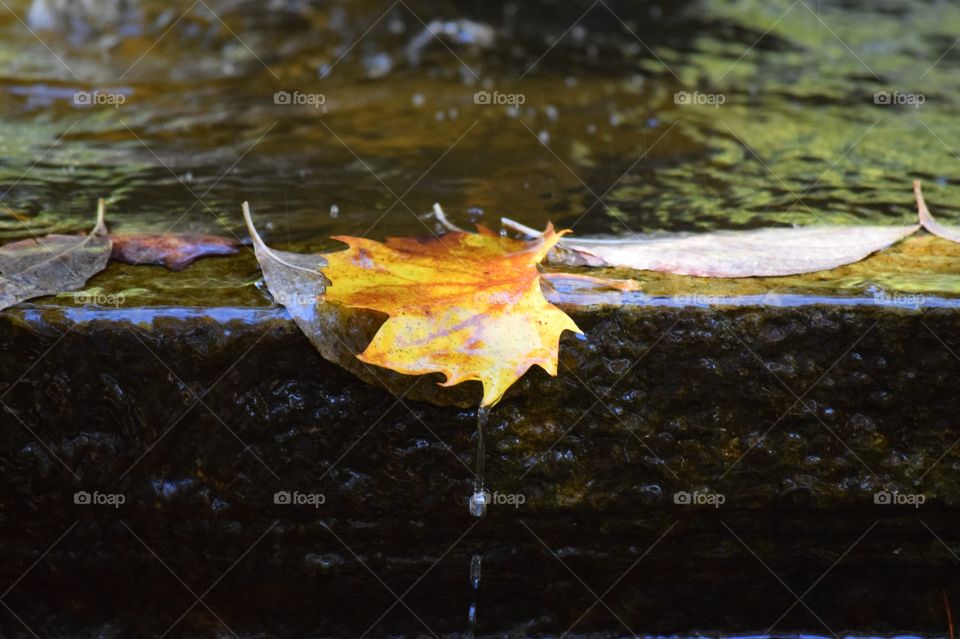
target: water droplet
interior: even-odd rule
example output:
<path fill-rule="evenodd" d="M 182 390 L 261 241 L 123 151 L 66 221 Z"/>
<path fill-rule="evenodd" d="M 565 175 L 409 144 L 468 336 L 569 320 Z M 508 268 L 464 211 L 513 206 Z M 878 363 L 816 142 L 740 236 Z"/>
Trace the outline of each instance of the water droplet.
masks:
<path fill-rule="evenodd" d="M 484 516 L 485 514 L 488 501 L 486 492 L 482 490 L 476 490 L 469 500 L 469 512 L 475 517 L 479 518 Z"/>
<path fill-rule="evenodd" d="M 481 555 L 476 553 L 472 555 L 470 562 L 470 581 L 474 591 L 478 590 L 480 584 L 481 574 Z M 472 595 L 468 612 L 468 629 L 463 637 L 471 639 L 474 637 L 474 632 L 477 622 L 477 612 L 476 595 Z"/>
<path fill-rule="evenodd" d="M 471 559 L 470 568 L 470 575 L 471 585 L 475 590 L 479 588 L 481 577 L 482 558 L 480 554 L 474 554 Z"/>
<path fill-rule="evenodd" d="M 374 79 L 382 77 L 391 71 L 393 66 L 393 61 L 389 54 L 382 52 L 367 56 L 363 59 L 363 63 L 369 77 Z"/>
<path fill-rule="evenodd" d="M 486 507 L 489 502 L 489 496 L 484 490 L 485 448 L 484 431 L 489 418 L 489 408 L 480 406 L 477 412 L 477 449 L 475 462 L 476 466 L 474 486 L 474 492 L 468 503 L 470 513 L 477 518 L 482 517 L 486 511 Z"/>

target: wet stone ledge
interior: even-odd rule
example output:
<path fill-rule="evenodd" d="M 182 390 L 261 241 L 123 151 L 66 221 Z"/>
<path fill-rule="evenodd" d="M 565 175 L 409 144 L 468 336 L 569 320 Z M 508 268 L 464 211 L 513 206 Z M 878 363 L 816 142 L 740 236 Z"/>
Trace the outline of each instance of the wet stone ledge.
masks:
<path fill-rule="evenodd" d="M 702 309 L 642 306 L 569 310 L 590 338 L 585 343 L 568 336 L 562 340 L 559 376 L 552 378 L 537 369 L 527 374 L 493 411 L 488 434 L 488 476 L 492 487 L 527 496 L 524 506 L 535 509 L 661 507 L 678 491 L 724 494 L 727 505 L 757 509 L 798 500 L 825 507 L 855 506 L 872 501 L 877 490 L 923 493 L 930 504 L 959 505 L 957 396 L 954 390 L 960 367 L 955 310 L 808 305 Z M 173 473 L 203 474 L 209 487 L 232 484 L 238 474 L 274 481 L 288 468 L 324 475 L 330 508 L 338 504 L 420 494 L 427 509 L 460 502 L 473 473 L 475 411 L 410 401 L 362 381 L 320 358 L 282 309 L 202 309 L 42 310 L 26 307 L 2 314 L 3 444 L 7 481 L 70 483 L 94 486 L 137 481 L 171 463 Z M 409 378 L 428 397 L 435 380 Z"/>
<path fill-rule="evenodd" d="M 198 593 L 217 583 L 206 602 L 245 636 L 299 636 L 321 627 L 321 636 L 360 636 L 367 628 L 404 635 L 467 632 L 470 601 L 481 610 L 475 633 L 588 633 L 613 637 L 634 632 L 763 631 L 796 600 L 777 578 L 800 594 L 828 570 L 831 585 L 792 610 L 776 627 L 818 632 L 903 630 L 939 632 L 943 621 L 941 590 L 951 584 L 950 547 L 958 542 L 951 523 L 958 503 L 958 305 L 948 297 L 925 297 L 921 307 L 877 304 L 863 296 L 734 295 L 691 306 L 697 300 L 647 294 L 621 299 L 562 290 L 555 296 L 590 338 L 562 340 L 560 376 L 529 372 L 493 411 L 487 434 L 487 487 L 505 499 L 477 523 L 466 513 L 475 459 L 475 411 L 398 397 L 322 359 L 281 308 L 249 286 L 238 304 L 103 308 L 50 301 L 19 306 L 0 314 L 0 526 L 3 581 L 17 584 L 5 602 L 48 635 L 79 626 L 106 636 L 158 636 L 195 600 L 164 564 Z M 217 636 L 218 623 L 199 605 L 183 618 L 175 636 Z M 471 589 L 467 569 L 474 554 L 483 557 L 483 586 Z M 277 504 L 277 493 L 322 497 L 322 503 Z M 595 600 L 583 582 L 599 594 L 614 584 L 607 603 L 578 618 Z M 377 619 L 395 600 L 380 578 L 398 595 L 414 585 L 405 603 Z M 409 380 L 428 398 L 434 379 Z M 80 490 L 102 503 L 75 503 Z M 16 581 L 49 548 L 36 570 Z"/>

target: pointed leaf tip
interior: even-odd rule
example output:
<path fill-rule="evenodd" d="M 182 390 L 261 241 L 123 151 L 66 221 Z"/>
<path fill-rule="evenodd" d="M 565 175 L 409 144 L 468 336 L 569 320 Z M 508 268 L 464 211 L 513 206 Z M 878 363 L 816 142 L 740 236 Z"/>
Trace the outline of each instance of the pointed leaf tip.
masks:
<path fill-rule="evenodd" d="M 952 225 L 943 224 L 936 220 L 929 210 L 925 202 L 922 192 L 921 184 L 920 180 L 914 180 L 913 186 L 916 199 L 920 223 L 927 231 L 934 235 L 950 241 L 960 243 L 960 227 Z"/>

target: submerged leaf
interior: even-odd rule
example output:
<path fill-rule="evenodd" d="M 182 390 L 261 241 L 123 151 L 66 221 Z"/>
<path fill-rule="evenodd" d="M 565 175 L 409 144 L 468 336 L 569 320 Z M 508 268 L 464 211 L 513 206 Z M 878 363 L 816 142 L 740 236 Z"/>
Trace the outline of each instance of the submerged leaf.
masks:
<path fill-rule="evenodd" d="M 491 406 L 500 400 L 505 390 L 535 364 L 556 376 L 560 333 L 566 330 L 582 333 L 570 317 L 544 299 L 537 266 L 560 237 L 550 225 L 540 238 L 529 243 L 506 238 L 481 227 L 479 233 L 453 232 L 436 239 L 390 238 L 384 243 L 366 239 L 341 236 L 335 238 L 347 244 L 349 249 L 325 255 L 328 263 L 323 272 L 331 282 L 325 293 L 326 301 L 352 308 L 371 309 L 389 315 L 367 348 L 358 357 L 363 361 L 411 375 L 439 372 L 446 376 L 444 387 L 475 379 L 483 384 L 482 406 Z"/>
<path fill-rule="evenodd" d="M 145 264 L 162 265 L 173 271 L 182 270 L 201 257 L 229 255 L 237 253 L 240 244 L 236 239 L 198 233 L 174 234 L 131 233 L 110 235 L 113 242 L 112 259 L 129 264 Z"/>
<path fill-rule="evenodd" d="M 0 247 L 0 310 L 28 299 L 81 288 L 88 279 L 105 268 L 111 254 L 111 241 L 107 236 L 104 220 L 103 203 L 102 199 L 99 204 L 97 222 L 91 234 L 84 236 L 76 236 L 53 234 L 37 238 L 18 241 Z"/>
<path fill-rule="evenodd" d="M 548 257 L 549 262 L 574 266 L 619 267 L 704 277 L 726 278 L 784 276 L 827 270 L 858 261 L 914 233 L 920 225 L 905 226 L 818 226 L 764 229 L 745 231 L 721 231 L 703 234 L 686 234 L 655 236 L 630 236 L 612 239 L 582 238 L 564 238 Z M 504 218 L 504 225 L 530 232 L 527 228 Z"/>

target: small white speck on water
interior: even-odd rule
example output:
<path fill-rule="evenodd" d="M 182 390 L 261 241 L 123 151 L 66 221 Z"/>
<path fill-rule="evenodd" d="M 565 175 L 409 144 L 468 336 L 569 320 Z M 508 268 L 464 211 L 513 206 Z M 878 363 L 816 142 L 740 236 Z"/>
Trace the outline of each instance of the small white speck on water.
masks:
<path fill-rule="evenodd" d="M 338 205 L 334 203 L 334 204 L 331 205 L 330 210 L 330 217 L 334 219 L 338 218 L 340 210 Z"/>

